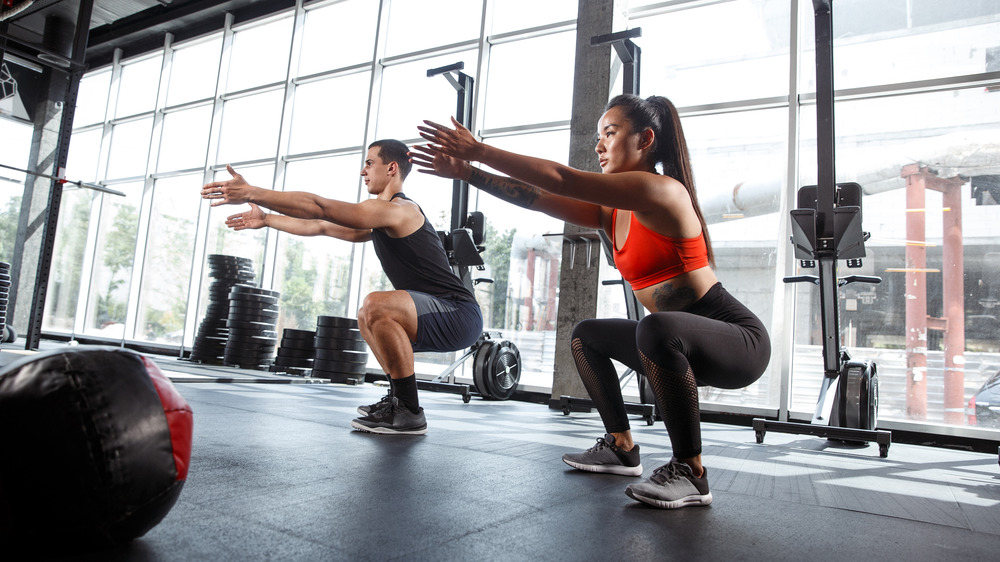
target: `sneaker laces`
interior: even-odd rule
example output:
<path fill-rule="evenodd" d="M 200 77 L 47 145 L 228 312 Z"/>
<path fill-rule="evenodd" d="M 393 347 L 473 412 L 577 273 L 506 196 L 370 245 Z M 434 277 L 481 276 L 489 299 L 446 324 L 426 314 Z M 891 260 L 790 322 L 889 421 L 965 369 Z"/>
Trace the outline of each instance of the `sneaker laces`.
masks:
<path fill-rule="evenodd" d="M 611 435 L 604 435 L 606 436 L 597 439 L 596 444 L 587 450 L 587 452 L 594 452 L 602 450 L 606 448 L 614 450 L 615 446 L 613 442 L 606 439 Z"/>
<path fill-rule="evenodd" d="M 655 469 L 649 480 L 661 485 L 693 475 L 689 467 L 685 464 L 679 461 L 672 461 L 667 464 Z"/>

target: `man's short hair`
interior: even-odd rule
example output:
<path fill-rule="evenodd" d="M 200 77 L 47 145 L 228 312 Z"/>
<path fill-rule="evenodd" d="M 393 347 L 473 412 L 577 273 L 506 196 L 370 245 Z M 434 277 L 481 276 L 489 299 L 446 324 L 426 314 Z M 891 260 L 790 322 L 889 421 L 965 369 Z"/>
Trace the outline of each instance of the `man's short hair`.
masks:
<path fill-rule="evenodd" d="M 409 159 L 407 144 L 394 139 L 382 139 L 374 142 L 369 145 L 369 149 L 376 147 L 379 149 L 379 155 L 383 163 L 396 162 L 400 172 L 401 180 L 405 180 L 407 176 L 412 168 L 412 164 Z"/>

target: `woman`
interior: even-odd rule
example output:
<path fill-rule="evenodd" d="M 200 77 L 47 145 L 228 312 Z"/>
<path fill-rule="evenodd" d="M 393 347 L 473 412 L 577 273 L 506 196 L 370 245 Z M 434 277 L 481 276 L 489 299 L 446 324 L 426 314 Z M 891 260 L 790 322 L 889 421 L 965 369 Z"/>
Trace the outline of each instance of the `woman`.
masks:
<path fill-rule="evenodd" d="M 580 171 L 557 163 L 507 152 L 479 142 L 453 118 L 453 129 L 426 120 L 420 135 L 431 143 L 410 154 L 422 172 L 463 180 L 504 200 L 585 227 L 603 229 L 612 241 L 615 264 L 649 314 L 640 321 L 624 319 L 596 319 L 581 321 L 574 329 L 570 343 L 580 376 L 605 425 L 607 434 L 586 452 L 564 455 L 563 461 L 580 470 L 635 476 L 642 475 L 638 446 L 633 441 L 613 358 L 648 377 L 672 444 L 673 458 L 641 483 L 629 485 L 625 492 L 632 498 L 664 509 L 709 504 L 712 498 L 701 456 L 698 385 L 732 389 L 745 387 L 760 378 L 770 359 L 770 342 L 765 328 L 758 318 L 724 289 L 713 272 L 714 260 L 707 228 L 698 204 L 686 144 L 677 111 L 667 98 L 620 95 L 609 101 L 599 123 L 596 149 L 602 174 Z M 476 160 L 512 177 L 491 175 L 470 165 Z"/>

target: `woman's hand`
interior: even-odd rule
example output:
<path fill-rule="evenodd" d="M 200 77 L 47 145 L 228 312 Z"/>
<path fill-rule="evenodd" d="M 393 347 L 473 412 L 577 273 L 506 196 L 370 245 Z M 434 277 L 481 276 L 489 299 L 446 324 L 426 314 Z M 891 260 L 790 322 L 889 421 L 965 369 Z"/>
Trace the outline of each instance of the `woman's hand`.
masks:
<path fill-rule="evenodd" d="M 452 157 L 468 161 L 480 161 L 485 145 L 476 140 L 469 130 L 452 117 L 451 119 L 454 129 L 436 123 L 428 120 L 424 120 L 425 126 L 417 126 L 421 136 L 432 144 L 431 148 Z"/>
<path fill-rule="evenodd" d="M 238 174 L 231 166 L 227 164 L 227 171 L 231 174 L 232 179 L 223 181 L 213 182 L 204 185 L 201 191 L 202 198 L 212 200 L 211 206 L 216 206 L 226 204 L 237 204 L 250 202 L 254 190 L 259 189 L 248 184 L 245 180 L 242 175 Z"/>
<path fill-rule="evenodd" d="M 413 149 L 418 152 L 409 152 L 411 162 L 417 166 L 419 172 L 430 174 L 445 178 L 463 180 L 468 181 L 471 171 L 471 166 L 467 161 L 449 156 L 429 145 L 413 145 Z"/>
<path fill-rule="evenodd" d="M 266 214 L 257 205 L 250 203 L 251 210 L 241 213 L 232 215 L 226 218 L 226 226 L 237 231 L 245 229 L 259 229 L 267 225 L 265 223 Z"/>

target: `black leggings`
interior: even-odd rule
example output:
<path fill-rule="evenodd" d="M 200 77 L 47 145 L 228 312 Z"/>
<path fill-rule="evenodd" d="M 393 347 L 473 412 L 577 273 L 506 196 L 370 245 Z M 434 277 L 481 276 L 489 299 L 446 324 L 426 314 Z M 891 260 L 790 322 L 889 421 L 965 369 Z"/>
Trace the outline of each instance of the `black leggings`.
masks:
<path fill-rule="evenodd" d="M 574 329 L 571 342 L 573 353 L 581 378 L 609 433 L 623 432 L 630 429 L 619 380 L 611 359 L 615 359 L 637 372 L 645 375 L 650 382 L 671 441 L 674 457 L 681 459 L 695 457 L 701 453 L 700 415 L 697 387 L 706 385 L 728 389 L 742 388 L 755 382 L 764 372 L 770 359 L 770 342 L 766 329 L 755 315 L 717 283 L 698 301 L 684 311 L 655 312 L 638 321 L 625 319 L 595 319 L 582 321 Z"/>

